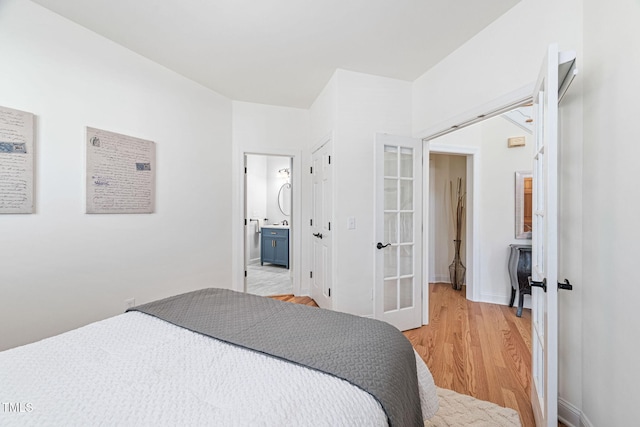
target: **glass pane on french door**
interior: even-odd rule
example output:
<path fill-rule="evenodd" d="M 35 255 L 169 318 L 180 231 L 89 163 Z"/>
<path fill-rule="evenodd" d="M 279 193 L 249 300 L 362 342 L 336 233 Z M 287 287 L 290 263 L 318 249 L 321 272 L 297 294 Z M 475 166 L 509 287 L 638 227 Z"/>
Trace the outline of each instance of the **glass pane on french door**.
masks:
<path fill-rule="evenodd" d="M 414 149 L 406 147 L 384 145 L 384 230 L 385 244 L 390 244 L 384 250 L 384 312 L 395 311 L 405 308 L 413 307 L 415 302 L 413 299 L 415 283 L 414 234 L 414 202 L 415 198 L 414 187 Z"/>

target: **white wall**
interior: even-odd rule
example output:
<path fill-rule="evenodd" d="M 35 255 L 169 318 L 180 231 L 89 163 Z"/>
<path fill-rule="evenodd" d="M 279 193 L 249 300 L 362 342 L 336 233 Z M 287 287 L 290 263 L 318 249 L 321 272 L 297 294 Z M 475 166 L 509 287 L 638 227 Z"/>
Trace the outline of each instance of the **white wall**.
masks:
<path fill-rule="evenodd" d="M 463 191 L 465 191 L 467 181 L 466 172 L 466 156 L 439 154 L 430 154 L 430 172 L 433 178 L 429 182 L 430 188 L 429 195 L 429 207 L 431 214 L 429 218 L 429 241 L 431 249 L 429 253 L 429 260 L 428 279 L 430 283 L 440 282 L 451 283 L 449 270 L 449 266 L 453 260 L 455 253 L 454 241 L 455 234 L 452 215 L 451 202 L 451 184 L 455 187 L 458 177 L 463 179 Z M 461 254 L 463 264 L 467 267 L 466 246 L 466 226 L 463 225 L 462 233 Z"/>
<path fill-rule="evenodd" d="M 219 226 L 230 222 L 230 207 L 231 104 L 229 100 L 182 77 L 30 2 L 15 0 L 3 0 L 0 6 L 0 105 L 32 112 L 36 115 L 36 213 L 31 215 L 3 215 L 0 219 L 0 260 L 0 350 L 36 340 L 123 312 L 125 299 L 133 297 L 140 303 L 186 291 L 211 286 L 228 286 L 230 282 L 230 228 Z M 85 125 L 156 141 L 157 145 L 157 196 L 156 213 L 148 215 L 85 215 L 85 209 Z"/>
<path fill-rule="evenodd" d="M 331 78 L 313 103 L 309 110 L 310 114 L 310 134 L 309 145 L 312 150 L 318 144 L 336 128 L 337 112 L 337 71 Z"/>
<path fill-rule="evenodd" d="M 507 244 L 530 244 L 531 240 L 515 239 L 515 171 L 531 171 L 533 162 L 533 141 L 531 135 L 501 117 L 495 117 L 482 123 L 482 152 L 480 201 L 481 229 L 481 277 L 482 283 L 481 298 L 486 301 L 499 302 L 503 303 L 508 302 L 511 290 L 507 267 L 509 250 Z M 524 147 L 507 148 L 507 138 L 524 135 L 526 143 Z"/>
<path fill-rule="evenodd" d="M 640 32 L 636 23 L 640 21 L 640 2 L 630 0 L 620 0 L 609 2 L 584 0 L 584 185 L 583 189 L 584 205 L 583 281 L 577 285 L 583 289 L 583 364 L 582 368 L 583 388 L 583 410 L 593 426 L 620 426 L 637 424 L 638 400 L 637 386 L 640 381 L 640 366 L 637 361 L 640 348 L 636 315 L 640 298 L 637 269 L 638 261 L 634 243 L 640 238 L 640 231 L 636 224 L 640 214 L 640 202 L 638 197 L 637 174 L 640 146 L 637 142 L 637 123 L 640 64 Z"/>
<path fill-rule="evenodd" d="M 373 171 L 374 133 L 386 133 L 408 136 L 411 131 L 411 84 L 403 81 L 341 70 L 335 73 L 336 116 L 332 162 L 335 166 L 334 173 L 334 246 L 336 267 L 334 309 L 360 315 L 371 315 L 373 311 L 372 297 L 374 264 L 374 227 L 372 213 L 374 188 Z M 347 230 L 347 220 L 350 216 L 356 218 L 356 229 Z"/>
<path fill-rule="evenodd" d="M 535 82 L 548 43 L 558 42 L 561 50 L 576 50 L 578 59 L 578 68 L 582 68 L 582 18 L 583 0 L 569 0 L 558 2 L 551 0 L 522 0 L 506 13 L 415 81 L 413 89 L 413 135 L 420 135 L 424 129 L 430 129 L 453 118 Z M 582 408 L 583 375 L 582 366 L 583 351 L 581 342 L 583 317 L 582 304 L 583 273 L 582 268 L 582 134 L 582 81 L 588 79 L 589 71 L 585 66 L 584 75 L 578 76 L 561 106 L 562 123 L 561 134 L 560 199 L 560 257 L 559 274 L 577 285 L 571 293 L 561 294 L 559 298 L 560 325 L 559 336 L 560 366 L 559 390 L 561 398 L 577 408 Z M 617 28 L 629 28 L 609 20 L 602 22 Z M 621 41 L 610 46 L 634 46 L 630 43 Z M 610 6 L 603 3 L 602 9 Z"/>
<path fill-rule="evenodd" d="M 232 101 L 233 111 L 233 144 L 235 148 L 248 148 L 265 150 L 302 149 L 308 144 L 309 136 L 309 110 L 296 108 L 274 106 L 236 101 Z"/>
<path fill-rule="evenodd" d="M 285 168 L 291 169 L 290 158 L 277 156 L 270 156 L 267 160 L 267 168 L 266 172 L 267 182 L 266 194 L 267 198 L 267 216 L 270 224 L 281 224 L 285 219 L 289 224 L 291 221 L 291 215 L 284 215 L 280 209 L 278 203 L 278 195 L 282 186 L 291 180 L 280 174 L 278 171 Z M 291 190 L 284 188 L 282 191 L 281 202 L 286 211 L 287 206 L 290 210 L 291 204 Z"/>
<path fill-rule="evenodd" d="M 553 42 L 559 42 L 561 49 L 581 49 L 581 20 L 582 0 L 567 0 L 560 2 L 553 0 L 522 0 L 478 34 L 420 77 L 414 82 L 413 103 L 413 130 L 415 134 L 474 108 L 536 81 L 540 64 L 548 45 Z"/>
<path fill-rule="evenodd" d="M 247 183 L 246 208 L 248 219 L 256 219 L 261 222 L 250 221 L 246 237 L 246 245 L 245 249 L 248 255 L 248 260 L 253 260 L 260 259 L 261 242 L 260 238 L 259 229 L 267 215 L 267 182 L 266 178 L 267 170 L 267 157 L 260 155 L 247 155 Z"/>

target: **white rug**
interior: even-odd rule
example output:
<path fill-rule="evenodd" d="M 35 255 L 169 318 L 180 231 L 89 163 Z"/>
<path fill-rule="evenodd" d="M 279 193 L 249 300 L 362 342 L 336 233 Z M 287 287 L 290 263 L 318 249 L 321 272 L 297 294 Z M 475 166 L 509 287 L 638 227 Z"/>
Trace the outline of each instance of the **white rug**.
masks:
<path fill-rule="evenodd" d="M 497 426 L 504 427 L 521 426 L 519 414 L 515 410 L 502 407 L 490 402 L 484 401 L 446 389 L 441 388 L 437 388 L 437 393 L 439 400 L 439 408 L 435 416 L 424 423 L 424 427 L 444 427 L 465 426 L 482 427 Z"/>

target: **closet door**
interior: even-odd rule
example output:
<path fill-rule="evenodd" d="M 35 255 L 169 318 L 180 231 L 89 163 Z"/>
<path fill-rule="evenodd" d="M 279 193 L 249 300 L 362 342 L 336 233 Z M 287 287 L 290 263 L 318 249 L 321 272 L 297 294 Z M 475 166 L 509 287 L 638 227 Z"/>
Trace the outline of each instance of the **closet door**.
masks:
<path fill-rule="evenodd" d="M 329 141 L 313 152 L 311 173 L 312 177 L 312 207 L 311 230 L 312 248 L 311 295 L 320 308 L 333 309 L 331 290 L 332 282 L 333 247 L 332 230 L 331 223 L 332 219 L 333 177 L 331 161 L 331 142 Z"/>

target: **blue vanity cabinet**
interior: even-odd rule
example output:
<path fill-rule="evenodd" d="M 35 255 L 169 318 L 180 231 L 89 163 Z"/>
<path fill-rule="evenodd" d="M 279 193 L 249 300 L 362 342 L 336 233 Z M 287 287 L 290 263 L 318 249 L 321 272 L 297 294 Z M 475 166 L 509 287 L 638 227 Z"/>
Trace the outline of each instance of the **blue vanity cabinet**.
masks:
<path fill-rule="evenodd" d="M 277 228 L 263 227 L 261 230 L 261 265 L 264 265 L 265 262 L 273 264 L 285 266 L 288 270 L 289 266 L 289 229 L 285 228 Z"/>

